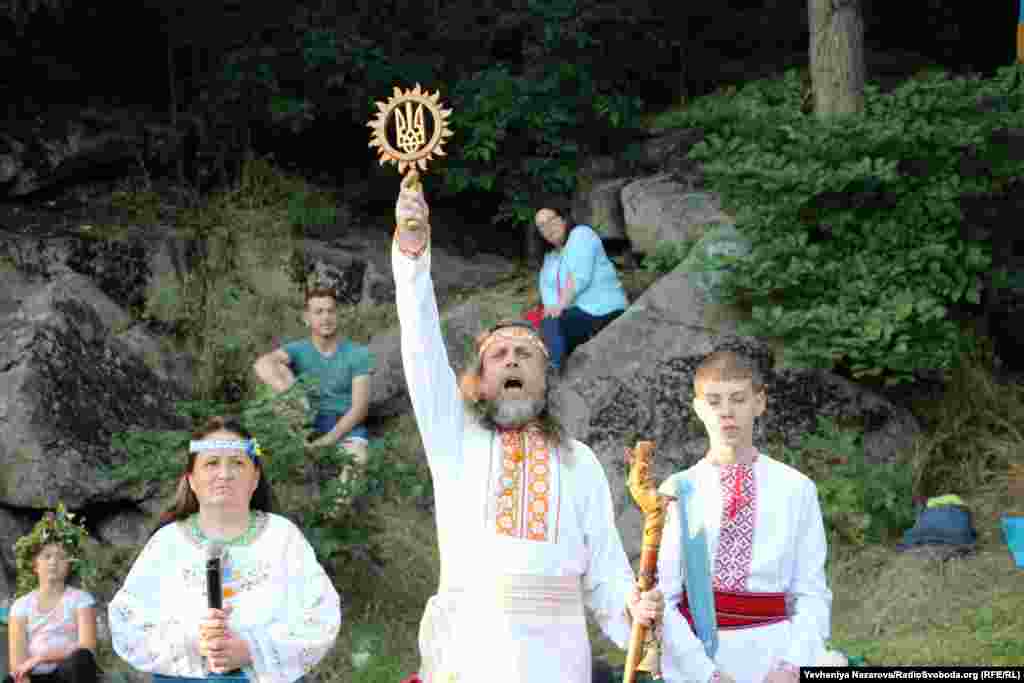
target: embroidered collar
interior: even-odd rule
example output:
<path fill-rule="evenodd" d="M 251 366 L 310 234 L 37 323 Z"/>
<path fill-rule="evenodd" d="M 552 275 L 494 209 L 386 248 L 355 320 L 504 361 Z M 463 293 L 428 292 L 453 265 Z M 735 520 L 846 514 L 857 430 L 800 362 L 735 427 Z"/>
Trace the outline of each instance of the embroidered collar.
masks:
<path fill-rule="evenodd" d="M 710 465 L 717 468 L 726 468 L 751 467 L 759 461 L 759 453 L 756 449 L 752 449 L 749 459 L 745 458 L 731 463 L 719 463 L 711 459 L 709 455 L 705 455 L 704 460 Z"/>
<path fill-rule="evenodd" d="M 755 451 L 752 459 L 748 461 L 723 464 L 710 463 L 718 469 L 721 480 L 724 486 L 727 478 L 731 476 L 733 480 L 733 485 L 728 497 L 726 510 L 729 520 L 735 519 L 741 508 L 752 503 L 752 497 L 744 494 L 744 481 L 753 476 L 753 468 L 758 459 L 758 453 Z"/>
<path fill-rule="evenodd" d="M 500 435 L 509 434 L 529 433 L 540 432 L 541 428 L 537 422 L 531 421 L 525 425 L 514 427 L 504 427 L 500 425 L 497 425 L 497 431 Z"/>
<path fill-rule="evenodd" d="M 259 511 L 250 511 L 248 528 L 243 533 L 234 538 L 219 541 L 224 545 L 229 546 L 242 547 L 251 545 L 262 533 L 266 528 L 269 518 L 265 512 Z M 196 547 L 204 548 L 209 544 L 210 540 L 201 529 L 198 523 L 198 515 L 197 512 L 182 522 L 183 530 L 187 539 Z"/>

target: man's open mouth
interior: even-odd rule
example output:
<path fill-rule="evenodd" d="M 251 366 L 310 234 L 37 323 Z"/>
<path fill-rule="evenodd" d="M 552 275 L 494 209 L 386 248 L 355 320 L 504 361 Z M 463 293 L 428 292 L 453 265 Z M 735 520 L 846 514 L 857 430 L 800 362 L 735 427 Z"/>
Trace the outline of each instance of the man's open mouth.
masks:
<path fill-rule="evenodd" d="M 516 378 L 510 378 L 505 381 L 503 388 L 505 390 L 515 389 L 522 390 L 523 388 L 523 384 L 521 380 Z"/>

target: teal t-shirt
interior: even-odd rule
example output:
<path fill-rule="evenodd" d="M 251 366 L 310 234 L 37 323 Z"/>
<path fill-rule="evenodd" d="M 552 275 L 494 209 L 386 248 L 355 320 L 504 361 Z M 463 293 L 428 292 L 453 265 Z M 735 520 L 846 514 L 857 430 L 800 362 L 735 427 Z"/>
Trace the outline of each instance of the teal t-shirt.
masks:
<path fill-rule="evenodd" d="M 314 346 L 310 339 L 288 342 L 283 347 L 289 358 L 289 364 L 296 377 L 305 377 L 316 378 L 317 382 L 309 397 L 313 413 L 335 413 L 344 414 L 351 408 L 352 398 L 352 384 L 355 377 L 369 374 L 373 366 L 373 357 L 368 348 L 347 340 L 339 340 L 337 347 L 332 354 L 325 356 Z"/>

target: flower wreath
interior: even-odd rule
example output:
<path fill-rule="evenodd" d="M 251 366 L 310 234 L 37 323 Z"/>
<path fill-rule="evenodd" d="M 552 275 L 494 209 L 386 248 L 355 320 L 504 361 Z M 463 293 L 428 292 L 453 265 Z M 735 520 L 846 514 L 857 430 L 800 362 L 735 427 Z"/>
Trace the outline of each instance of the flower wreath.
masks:
<path fill-rule="evenodd" d="M 30 592 L 38 587 L 38 577 L 33 566 L 34 560 L 45 546 L 54 543 L 60 544 L 71 557 L 71 576 L 76 576 L 83 585 L 88 583 L 95 574 L 95 568 L 90 560 L 82 556 L 85 544 L 90 537 L 82 522 L 75 520 L 75 514 L 68 512 L 63 503 L 58 503 L 56 510 L 46 512 L 29 533 L 18 539 L 14 546 L 16 561 L 17 580 L 16 591 L 19 596 Z"/>

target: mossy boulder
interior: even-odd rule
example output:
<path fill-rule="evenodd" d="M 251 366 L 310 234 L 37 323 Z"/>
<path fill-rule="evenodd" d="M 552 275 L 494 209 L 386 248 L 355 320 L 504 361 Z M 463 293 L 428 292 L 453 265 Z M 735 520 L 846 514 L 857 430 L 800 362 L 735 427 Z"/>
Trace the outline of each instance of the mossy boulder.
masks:
<path fill-rule="evenodd" d="M 177 386 L 154 370 L 118 335 L 129 320 L 126 314 L 85 277 L 74 275 L 40 284 L 14 311 L 0 318 L 0 464 L 0 504 L 22 508 L 47 509 L 62 501 L 73 510 L 90 504 L 140 500 L 149 493 L 145 488 L 129 487 L 104 475 L 107 466 L 123 461 L 124 455 L 110 449 L 111 434 L 134 429 L 167 429 L 181 426 L 173 405 L 184 396 Z"/>

